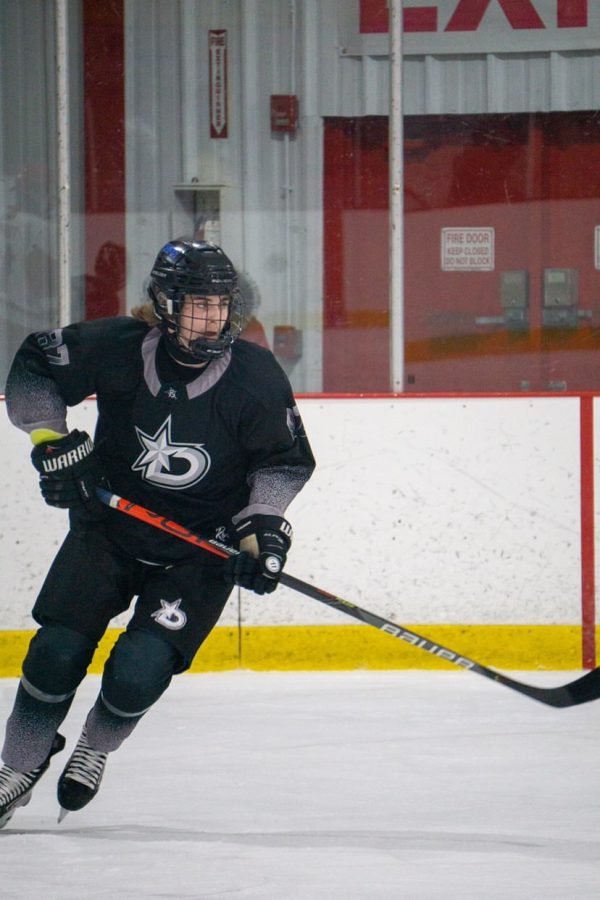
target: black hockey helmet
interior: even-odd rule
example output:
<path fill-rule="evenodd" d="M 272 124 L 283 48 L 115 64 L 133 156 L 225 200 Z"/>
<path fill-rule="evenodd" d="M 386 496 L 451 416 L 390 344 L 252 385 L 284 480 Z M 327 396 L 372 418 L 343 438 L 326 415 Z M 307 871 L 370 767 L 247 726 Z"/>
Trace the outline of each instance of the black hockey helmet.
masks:
<path fill-rule="evenodd" d="M 159 252 L 150 274 L 148 293 L 159 321 L 159 327 L 170 343 L 170 352 L 181 362 L 209 361 L 221 357 L 241 333 L 244 325 L 244 307 L 234 266 L 222 249 L 215 244 L 186 238 L 178 238 L 164 245 Z M 229 312 L 227 320 L 219 335 L 213 339 L 206 337 L 198 337 L 188 346 L 184 346 L 179 337 L 179 320 L 185 294 L 200 296 L 215 296 L 226 297 L 229 301 Z"/>

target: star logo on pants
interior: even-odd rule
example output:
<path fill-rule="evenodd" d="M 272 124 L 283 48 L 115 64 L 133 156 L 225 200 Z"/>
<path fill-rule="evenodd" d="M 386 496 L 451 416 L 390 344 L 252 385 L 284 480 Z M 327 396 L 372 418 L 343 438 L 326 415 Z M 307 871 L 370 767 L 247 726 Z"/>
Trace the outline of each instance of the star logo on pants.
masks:
<path fill-rule="evenodd" d="M 187 621 L 187 617 L 184 611 L 179 608 L 182 601 L 182 597 L 172 602 L 162 599 L 160 600 L 161 608 L 150 615 L 157 623 L 171 630 L 178 630 L 184 627 Z"/>

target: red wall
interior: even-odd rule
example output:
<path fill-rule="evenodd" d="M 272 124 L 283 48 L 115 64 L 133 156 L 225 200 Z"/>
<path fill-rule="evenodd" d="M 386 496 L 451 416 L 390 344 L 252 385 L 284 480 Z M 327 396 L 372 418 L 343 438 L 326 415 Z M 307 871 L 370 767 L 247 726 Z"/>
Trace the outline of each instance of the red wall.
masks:
<path fill-rule="evenodd" d="M 389 389 L 388 233 L 387 137 L 380 118 L 346 119 L 337 118 L 325 120 L 324 184 L 324 355 L 324 391 L 348 390 L 376 391 Z"/>
<path fill-rule="evenodd" d="M 407 117 L 405 124 L 405 308 L 407 391 L 545 390 L 550 389 L 588 390 L 600 388 L 600 367 L 597 362 L 600 343 L 600 272 L 594 268 L 593 236 L 600 219 L 600 136 L 595 112 L 503 116 Z M 389 388 L 387 301 L 388 281 L 387 249 L 388 123 L 384 116 L 360 120 L 329 119 L 325 131 L 325 249 L 324 390 L 385 390 Z M 442 227 L 493 227 L 495 231 L 495 270 L 490 272 L 443 272 L 439 259 Z M 542 325 L 542 285 L 544 268 L 577 268 L 580 280 L 580 310 L 592 315 L 578 320 L 577 328 L 547 328 Z M 501 316 L 500 271 L 527 270 L 530 284 L 529 328 L 521 333 L 475 320 Z M 352 363 L 362 353 L 360 369 Z"/>

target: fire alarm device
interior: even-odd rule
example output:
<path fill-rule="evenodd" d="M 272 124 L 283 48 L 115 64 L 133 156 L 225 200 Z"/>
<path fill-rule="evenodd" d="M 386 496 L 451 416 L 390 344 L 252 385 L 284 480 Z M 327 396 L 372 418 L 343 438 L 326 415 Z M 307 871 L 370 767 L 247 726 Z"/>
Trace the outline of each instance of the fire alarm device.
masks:
<path fill-rule="evenodd" d="M 270 114 L 271 128 L 272 132 L 283 133 L 292 133 L 296 131 L 298 119 L 298 99 L 296 95 L 271 95 L 270 100 Z"/>

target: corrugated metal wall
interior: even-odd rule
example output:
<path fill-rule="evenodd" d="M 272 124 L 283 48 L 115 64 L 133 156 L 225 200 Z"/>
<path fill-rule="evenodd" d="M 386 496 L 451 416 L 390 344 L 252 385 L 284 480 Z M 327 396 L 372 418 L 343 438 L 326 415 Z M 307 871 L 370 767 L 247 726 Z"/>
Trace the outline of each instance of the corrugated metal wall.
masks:
<path fill-rule="evenodd" d="M 388 115 L 389 71 L 385 35 L 358 38 L 358 3 L 353 0 L 242 0 L 213 0 L 201 3 L 167 0 L 128 0 L 129 210 L 130 296 L 134 298 L 159 243 L 172 232 L 191 222 L 191 193 L 175 192 L 173 185 L 195 179 L 203 185 L 222 185 L 220 238 L 234 259 L 258 284 L 263 298 L 259 313 L 270 340 L 276 325 L 295 325 L 305 335 L 302 360 L 285 364 L 297 390 L 321 389 L 322 231 L 322 116 Z M 406 114 L 448 114 L 595 108 L 600 106 L 600 51 L 456 56 L 408 56 L 404 65 Z M 229 136 L 226 141 L 209 138 L 207 41 L 210 28 L 227 28 L 229 45 Z M 272 135 L 269 125 L 269 94 L 297 93 L 300 104 L 300 126 L 295 136 Z"/>
<path fill-rule="evenodd" d="M 524 112 L 597 109 L 600 105 L 600 50 L 596 52 L 556 52 L 525 54 L 479 54 L 462 58 L 443 56 L 406 57 L 404 65 L 404 111 L 406 115 L 429 114 L 482 114 L 490 112 Z M 323 98 L 323 114 L 353 116 L 372 114 L 386 115 L 388 108 L 388 58 L 367 56 L 343 57 L 339 63 L 339 77 L 329 86 L 330 94 Z"/>
<path fill-rule="evenodd" d="M 2 173 L 0 203 L 0 362 L 4 373 L 15 346 L 26 329 L 35 322 L 48 322 L 52 313 L 57 262 L 56 193 L 55 169 L 53 69 L 53 10 L 49 4 L 40 9 L 40 4 L 30 0 L 20 3 L 8 1 L 0 6 L 0 92 L 2 115 L 0 134 L 0 169 Z"/>
<path fill-rule="evenodd" d="M 220 240 L 237 265 L 257 283 L 262 298 L 258 314 L 272 346 L 275 326 L 294 326 L 304 334 L 301 360 L 282 360 L 297 388 L 319 390 L 321 383 L 321 121 L 319 117 L 315 60 L 317 56 L 317 4 L 227 0 L 197 3 L 162 0 L 128 0 L 126 7 L 127 38 L 128 168 L 128 296 L 135 302 L 156 250 L 168 237 L 192 231 L 194 219 L 192 183 L 218 189 L 220 196 Z M 208 30 L 227 29 L 229 96 L 227 141 L 209 137 Z M 270 134 L 269 95 L 296 93 L 300 96 L 300 127 L 296 135 Z"/>
<path fill-rule="evenodd" d="M 125 0 L 126 34 L 128 306 L 137 303 L 156 250 L 169 237 L 190 229 L 194 222 L 193 191 L 175 188 L 197 179 L 197 185 L 219 186 L 221 206 L 220 239 L 233 258 L 257 283 L 263 298 L 259 313 L 271 342 L 275 325 L 294 326 L 304 333 L 302 359 L 283 361 L 297 390 L 321 389 L 322 240 L 322 117 L 387 115 L 389 80 L 386 35 L 358 36 L 358 0 Z M 56 303 L 56 143 L 53 3 L 30 0 L 4 0 L 0 5 L 2 132 L 0 140 L 2 299 L 0 309 L 5 321 L 0 340 L 0 368 L 14 348 L 16 333 L 51 320 Z M 600 49 L 591 49 L 513 54 L 491 53 L 464 56 L 414 55 L 406 56 L 404 110 L 407 115 L 537 111 L 600 108 Z M 209 136 L 208 30 L 226 28 L 229 42 L 229 138 L 221 141 Z M 77 43 L 81 4 L 71 0 L 72 172 L 73 233 L 76 237 L 81 199 L 82 143 L 81 53 Z M 297 93 L 300 106 L 299 129 L 295 135 L 271 134 L 269 122 L 269 95 Z M 81 249 L 74 239 L 75 318 L 80 312 Z M 32 258 L 38 259 L 30 273 L 26 266 Z"/>
<path fill-rule="evenodd" d="M 542 33 L 524 39 L 524 32 L 513 32 L 507 36 L 505 52 L 473 53 L 468 34 L 444 35 L 444 40 L 455 45 L 454 53 L 415 53 L 415 46 L 437 41 L 426 35 L 404 34 L 404 111 L 406 115 L 506 112 L 534 112 L 595 109 L 600 108 L 600 32 L 596 35 L 595 48 L 588 32 L 581 37 L 581 49 L 562 50 L 552 49 L 560 43 L 552 35 L 547 38 L 548 49 L 544 51 Z M 317 16 L 316 29 L 319 36 L 318 57 L 319 114 L 325 116 L 387 115 L 389 107 L 388 35 L 358 35 L 358 2 L 339 0 L 325 0 L 313 10 Z M 436 4 L 441 13 L 456 6 L 455 0 L 441 0 Z M 539 47 L 527 53 L 522 47 L 528 40 Z M 536 0 L 536 6 L 552 8 L 551 0 Z M 590 20 L 594 11 L 592 7 L 589 12 Z"/>
<path fill-rule="evenodd" d="M 14 352 L 24 335 L 37 328 L 55 326 L 58 313 L 58 235 L 55 28 L 54 4 L 37 0 L 3 0 L 0 7 L 0 391 Z M 69 7 L 69 29 L 72 37 L 71 72 L 71 138 L 73 165 L 70 189 L 73 211 L 71 226 L 73 245 L 72 275 L 74 286 L 74 318 L 82 311 L 80 286 L 82 275 L 81 219 L 77 212 L 81 210 L 81 55 L 79 51 L 79 6 L 71 3 Z"/>

